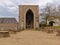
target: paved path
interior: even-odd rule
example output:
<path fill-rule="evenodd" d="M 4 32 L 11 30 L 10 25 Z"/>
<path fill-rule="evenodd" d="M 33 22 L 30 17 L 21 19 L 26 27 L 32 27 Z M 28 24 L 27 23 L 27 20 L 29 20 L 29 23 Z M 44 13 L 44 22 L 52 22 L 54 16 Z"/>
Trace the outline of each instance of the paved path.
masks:
<path fill-rule="evenodd" d="M 45 32 L 39 31 L 21 31 L 23 32 L 19 32 L 16 34 L 12 34 L 11 37 L 7 38 L 0 38 L 0 45 L 60 45 L 60 37 L 57 37 L 56 34 L 49 34 Z"/>

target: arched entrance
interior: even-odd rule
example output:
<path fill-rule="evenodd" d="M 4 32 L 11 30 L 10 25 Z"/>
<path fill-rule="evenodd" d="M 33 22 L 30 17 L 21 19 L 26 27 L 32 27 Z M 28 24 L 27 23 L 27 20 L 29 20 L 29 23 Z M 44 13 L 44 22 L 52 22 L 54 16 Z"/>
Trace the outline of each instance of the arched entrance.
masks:
<path fill-rule="evenodd" d="M 20 30 L 29 28 L 31 29 L 34 29 L 39 28 L 39 6 L 37 5 L 19 5 L 19 14 L 18 18 L 19 16 L 18 28 L 18 29 L 22 29 Z"/>
<path fill-rule="evenodd" d="M 32 11 L 32 10 L 29 9 L 26 13 L 26 28 L 30 28 L 28 29 L 33 28 L 34 28 L 34 15 Z"/>

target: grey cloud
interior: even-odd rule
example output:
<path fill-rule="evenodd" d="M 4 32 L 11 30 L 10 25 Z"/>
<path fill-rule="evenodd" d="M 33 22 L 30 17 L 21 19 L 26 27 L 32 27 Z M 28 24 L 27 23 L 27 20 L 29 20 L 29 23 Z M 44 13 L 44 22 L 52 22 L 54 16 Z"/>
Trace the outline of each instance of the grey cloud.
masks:
<path fill-rule="evenodd" d="M 15 14 L 10 12 L 6 7 L 0 7 L 0 15 L 3 16 L 13 16 L 17 14 L 15 12 Z"/>

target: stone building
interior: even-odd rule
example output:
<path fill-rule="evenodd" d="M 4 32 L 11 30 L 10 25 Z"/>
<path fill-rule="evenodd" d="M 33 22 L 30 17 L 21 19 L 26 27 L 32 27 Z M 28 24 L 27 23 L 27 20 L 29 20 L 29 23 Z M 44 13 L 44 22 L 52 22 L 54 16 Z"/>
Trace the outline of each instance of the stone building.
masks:
<path fill-rule="evenodd" d="M 18 24 L 19 27 L 17 28 L 22 29 L 32 29 L 39 28 L 39 6 L 37 5 L 19 5 L 19 26 Z"/>
<path fill-rule="evenodd" d="M 15 18 L 0 18 L 0 30 L 6 30 L 4 29 L 8 30 L 6 29 L 11 30 L 17 30 L 17 22 Z"/>

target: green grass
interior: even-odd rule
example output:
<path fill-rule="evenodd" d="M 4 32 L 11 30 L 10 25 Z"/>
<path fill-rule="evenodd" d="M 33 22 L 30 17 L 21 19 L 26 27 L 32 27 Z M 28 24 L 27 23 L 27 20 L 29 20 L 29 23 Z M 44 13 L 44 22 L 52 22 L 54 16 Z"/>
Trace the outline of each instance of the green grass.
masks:
<path fill-rule="evenodd" d="M 60 28 L 60 26 L 52 26 L 55 28 Z"/>

